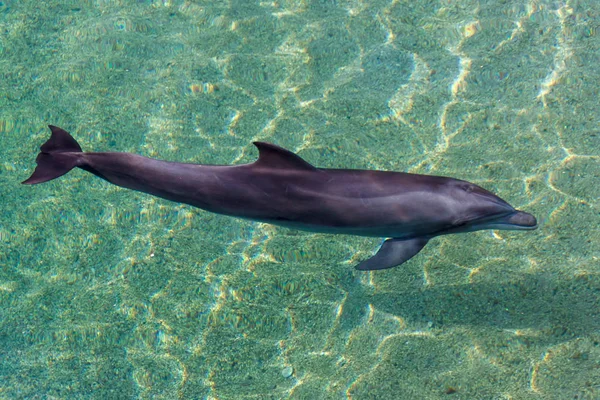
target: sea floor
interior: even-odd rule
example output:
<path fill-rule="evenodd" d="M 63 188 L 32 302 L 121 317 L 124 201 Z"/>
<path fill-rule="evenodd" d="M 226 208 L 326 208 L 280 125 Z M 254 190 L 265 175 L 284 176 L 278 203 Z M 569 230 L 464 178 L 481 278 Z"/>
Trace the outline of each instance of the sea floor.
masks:
<path fill-rule="evenodd" d="M 165 1 L 6 1 L 0 5 L 0 399 L 600 399 L 600 162 L 598 81 L 600 3 L 596 1 L 405 1 L 401 0 Z M 115 187 L 79 169 L 41 186 L 20 185 L 32 173 L 39 146 L 49 137 L 48 123 L 67 129 L 87 151 L 124 151 L 172 161 L 226 165 L 251 162 L 258 156 L 252 141 L 268 141 L 286 147 L 318 167 L 378 169 L 450 176 L 474 182 L 539 218 L 539 229 L 529 232 L 487 231 L 436 238 L 416 257 L 399 268 L 372 272 L 355 271 L 352 266 L 376 252 L 381 239 L 304 233 L 218 215 Z"/>

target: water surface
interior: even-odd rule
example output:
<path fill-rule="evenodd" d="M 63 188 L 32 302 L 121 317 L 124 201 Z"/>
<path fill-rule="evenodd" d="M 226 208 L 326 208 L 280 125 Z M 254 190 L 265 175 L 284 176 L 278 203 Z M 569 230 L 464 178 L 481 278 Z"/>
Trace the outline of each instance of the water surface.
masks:
<path fill-rule="evenodd" d="M 379 0 L 185 1 L 15 1 L 0 1 L 0 384 L 2 399 L 344 399 L 592 399 L 600 397 L 600 294 L 598 80 L 600 2 L 592 1 L 427 1 Z M 400 268 L 369 273 L 354 271 L 353 265 L 372 254 L 381 242 L 375 239 L 302 233 L 216 215 L 115 187 L 79 170 L 46 184 L 30 187 L 18 184 L 32 173 L 37 149 L 49 135 L 47 123 L 67 128 L 87 151 L 127 151 L 173 161 L 221 164 L 252 162 L 257 156 L 252 140 L 269 141 L 291 149 L 315 165 L 325 167 L 382 169 L 453 176 L 475 182 L 543 221 L 536 232 L 484 232 L 435 238 L 422 253 Z"/>

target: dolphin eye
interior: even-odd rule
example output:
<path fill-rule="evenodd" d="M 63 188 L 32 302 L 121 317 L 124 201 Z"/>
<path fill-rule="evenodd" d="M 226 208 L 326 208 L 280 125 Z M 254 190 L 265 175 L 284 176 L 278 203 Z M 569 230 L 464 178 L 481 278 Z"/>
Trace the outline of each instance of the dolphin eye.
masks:
<path fill-rule="evenodd" d="M 462 186 L 463 190 L 467 192 L 468 193 L 469 193 L 473 192 L 474 188 L 473 185 L 470 184 L 466 184 Z"/>

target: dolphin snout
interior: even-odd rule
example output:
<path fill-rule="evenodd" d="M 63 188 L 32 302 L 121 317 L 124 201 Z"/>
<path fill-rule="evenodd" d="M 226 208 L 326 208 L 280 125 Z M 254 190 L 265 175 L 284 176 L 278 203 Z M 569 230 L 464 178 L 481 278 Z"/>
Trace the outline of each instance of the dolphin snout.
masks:
<path fill-rule="evenodd" d="M 521 211 L 517 210 L 516 212 L 512 214 L 507 218 L 506 223 L 514 226 L 518 229 L 537 229 L 537 221 L 535 217 L 531 214 Z"/>

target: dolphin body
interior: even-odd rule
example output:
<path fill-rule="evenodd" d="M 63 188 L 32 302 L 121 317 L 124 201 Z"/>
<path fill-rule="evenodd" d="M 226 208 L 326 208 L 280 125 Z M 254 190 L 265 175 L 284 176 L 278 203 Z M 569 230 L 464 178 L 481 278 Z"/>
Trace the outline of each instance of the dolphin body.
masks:
<path fill-rule="evenodd" d="M 360 270 L 378 270 L 398 266 L 413 257 L 435 236 L 489 229 L 516 230 L 532 230 L 537 228 L 537 221 L 533 215 L 515 209 L 505 201 L 485 189 L 466 181 L 444 177 L 385 171 L 317 168 L 294 153 L 278 146 L 262 142 L 253 142 L 259 152 L 258 160 L 249 164 L 228 166 L 220 165 L 202 165 L 161 161 L 129 153 L 109 152 L 83 152 L 76 140 L 66 130 L 51 125 L 51 138 L 42 145 L 36 160 L 37 167 L 25 184 L 37 184 L 60 177 L 77 166 L 115 185 L 143 192 L 169 200 L 190 205 L 212 212 L 306 231 L 388 238 L 375 255 L 355 266 Z"/>

